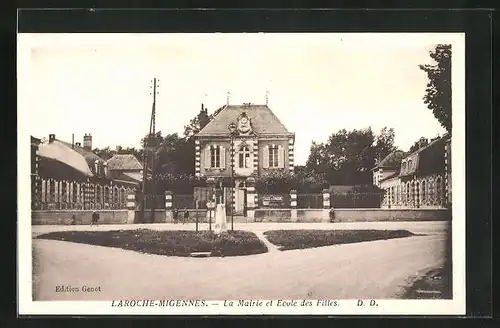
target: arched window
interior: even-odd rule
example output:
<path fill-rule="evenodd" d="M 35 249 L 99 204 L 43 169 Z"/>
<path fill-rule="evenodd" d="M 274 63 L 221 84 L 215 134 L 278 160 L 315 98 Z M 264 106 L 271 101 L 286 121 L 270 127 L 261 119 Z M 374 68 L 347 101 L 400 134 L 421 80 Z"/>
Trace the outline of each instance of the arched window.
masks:
<path fill-rule="evenodd" d="M 438 176 L 436 180 L 436 200 L 438 204 L 441 204 L 443 200 L 444 197 L 443 196 L 442 180 L 441 176 Z"/>
<path fill-rule="evenodd" d="M 109 205 L 110 201 L 110 188 L 107 186 L 105 186 L 104 189 L 104 203 L 108 203 Z"/>
<path fill-rule="evenodd" d="M 421 182 L 421 190 L 420 194 L 421 202 L 422 204 L 426 204 L 427 200 L 427 190 L 426 181 L 424 178 Z"/>
<path fill-rule="evenodd" d="M 248 146 L 246 145 L 242 145 L 239 149 L 239 157 L 238 155 L 239 161 L 239 165 L 238 163 L 239 168 L 249 168 L 251 167 L 250 156 L 250 151 Z"/>
<path fill-rule="evenodd" d="M 406 197 L 406 203 L 410 203 L 411 199 L 411 187 L 410 182 L 407 182 L 405 188 L 406 186 L 406 194 L 405 199 Z"/>

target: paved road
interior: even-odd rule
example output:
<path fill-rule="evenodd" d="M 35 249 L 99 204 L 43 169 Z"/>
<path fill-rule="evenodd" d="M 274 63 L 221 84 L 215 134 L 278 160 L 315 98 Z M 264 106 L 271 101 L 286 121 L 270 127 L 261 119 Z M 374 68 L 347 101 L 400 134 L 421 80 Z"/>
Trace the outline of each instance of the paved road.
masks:
<path fill-rule="evenodd" d="M 251 256 L 219 258 L 188 258 L 148 255 L 126 250 L 49 240 L 33 240 L 39 265 L 38 269 L 36 294 L 40 300 L 82 300 L 145 299 L 314 299 L 326 298 L 331 299 L 370 298 L 385 299 L 398 298 L 413 278 L 443 264 L 444 258 L 445 235 L 447 222 L 386 222 L 382 223 L 309 224 L 278 224 L 266 223 L 238 224 L 237 229 L 259 232 L 275 229 L 404 229 L 426 235 L 399 239 L 333 246 L 312 249 L 275 252 Z M 100 230 L 131 229 L 141 227 L 155 229 L 193 229 L 194 225 L 161 224 L 157 225 L 138 225 L 102 226 L 91 228 Z M 88 230 L 89 226 L 34 226 L 33 235 L 50 231 L 63 230 Z M 54 291 L 58 285 L 79 287 L 86 286 L 100 286 L 101 292 L 81 292 L 67 293 Z"/>

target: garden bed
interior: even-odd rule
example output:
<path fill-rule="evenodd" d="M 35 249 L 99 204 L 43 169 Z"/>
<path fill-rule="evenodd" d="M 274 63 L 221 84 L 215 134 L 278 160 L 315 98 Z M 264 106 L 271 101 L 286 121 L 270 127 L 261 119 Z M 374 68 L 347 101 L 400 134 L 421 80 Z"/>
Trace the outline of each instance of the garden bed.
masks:
<path fill-rule="evenodd" d="M 229 231 L 222 233 L 218 236 L 212 231 L 161 231 L 145 229 L 140 229 L 136 230 L 96 231 L 62 231 L 49 233 L 38 236 L 37 238 L 71 242 L 118 248 L 144 253 L 171 256 L 180 256 L 187 257 L 196 252 L 210 252 L 210 256 L 216 257 L 249 255 L 265 253 L 268 251 L 267 247 L 255 234 L 245 231 Z"/>
<path fill-rule="evenodd" d="M 319 247 L 340 244 L 354 243 L 381 240 L 414 236 L 414 234 L 405 230 L 272 230 L 264 232 L 264 236 L 273 244 L 277 246 L 281 251 L 288 250 L 314 248 Z"/>

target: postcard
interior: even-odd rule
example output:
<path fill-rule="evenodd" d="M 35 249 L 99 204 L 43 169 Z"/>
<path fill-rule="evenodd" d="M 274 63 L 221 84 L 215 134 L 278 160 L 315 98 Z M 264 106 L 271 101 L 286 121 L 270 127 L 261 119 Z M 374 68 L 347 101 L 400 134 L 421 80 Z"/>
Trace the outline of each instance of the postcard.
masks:
<path fill-rule="evenodd" d="M 465 315 L 465 35 L 461 33 L 351 33 L 59 34 L 19 34 L 18 39 L 18 274 L 19 314 L 34 315 L 263 315 Z"/>

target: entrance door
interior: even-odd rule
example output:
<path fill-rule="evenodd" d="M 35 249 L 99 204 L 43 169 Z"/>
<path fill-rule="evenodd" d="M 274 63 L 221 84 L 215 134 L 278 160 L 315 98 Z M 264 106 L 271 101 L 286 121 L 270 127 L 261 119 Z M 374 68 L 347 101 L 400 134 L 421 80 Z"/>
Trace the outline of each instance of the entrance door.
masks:
<path fill-rule="evenodd" d="M 237 188 L 235 198 L 236 203 L 235 210 L 236 214 L 238 215 L 242 215 L 244 210 L 245 200 L 245 189 L 239 188 Z"/>

